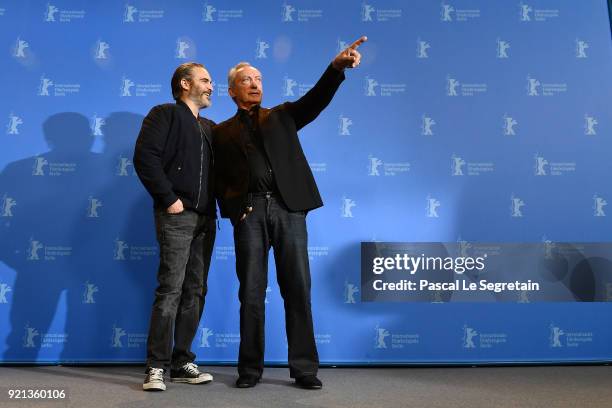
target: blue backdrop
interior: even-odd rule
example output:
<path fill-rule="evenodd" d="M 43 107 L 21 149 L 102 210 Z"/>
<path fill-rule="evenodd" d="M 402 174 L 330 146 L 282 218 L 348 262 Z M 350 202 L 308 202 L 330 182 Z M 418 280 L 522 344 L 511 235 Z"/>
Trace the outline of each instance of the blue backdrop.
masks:
<path fill-rule="evenodd" d="M 155 283 L 158 250 L 154 233 L 151 201 L 135 175 L 131 160 L 134 143 L 144 115 L 156 104 L 171 101 L 170 77 L 177 64 L 194 59 L 205 64 L 216 82 L 212 107 L 202 113 L 219 123 L 233 114 L 236 107 L 227 95 L 226 77 L 229 67 L 245 59 L 261 69 L 264 77 L 265 107 L 298 98 L 312 86 L 336 53 L 361 35 L 367 35 L 361 67 L 350 72 L 330 106 L 300 136 L 326 205 L 308 216 L 315 332 L 323 363 L 422 363 L 591 361 L 612 360 L 612 275 L 606 290 L 588 303 L 539 303 L 520 297 L 513 303 L 389 303 L 360 303 L 360 241 L 414 242 L 487 242 L 610 241 L 611 151 L 612 47 L 606 0 L 446 1 L 221 1 L 0 1 L 1 116 L 6 124 L 0 135 L 0 357 L 2 362 L 111 362 L 144 361 L 147 328 Z M 193 346 L 201 362 L 235 362 L 239 337 L 237 286 L 231 226 L 222 219 L 213 256 L 205 313 Z M 267 301 L 266 361 L 286 362 L 283 307 L 271 264 Z"/>

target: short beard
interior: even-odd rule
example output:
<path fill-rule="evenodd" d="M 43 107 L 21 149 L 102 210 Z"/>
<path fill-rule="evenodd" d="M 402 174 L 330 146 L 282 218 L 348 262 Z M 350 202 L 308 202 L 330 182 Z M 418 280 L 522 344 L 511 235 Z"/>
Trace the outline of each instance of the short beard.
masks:
<path fill-rule="evenodd" d="M 202 109 L 210 107 L 212 105 L 212 101 L 208 98 L 204 98 L 204 100 L 201 96 L 190 99 L 201 109 Z"/>

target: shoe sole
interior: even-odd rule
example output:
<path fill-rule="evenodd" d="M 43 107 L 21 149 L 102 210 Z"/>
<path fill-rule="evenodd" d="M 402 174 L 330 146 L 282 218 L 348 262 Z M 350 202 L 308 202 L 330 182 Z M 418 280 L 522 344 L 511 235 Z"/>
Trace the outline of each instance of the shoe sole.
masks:
<path fill-rule="evenodd" d="M 295 386 L 304 390 L 319 390 L 324 387 L 323 386 L 313 385 L 307 386 L 296 384 L 295 385 Z"/>
<path fill-rule="evenodd" d="M 146 391 L 165 391 L 166 389 L 165 385 L 148 385 L 144 384 L 143 386 L 143 390 Z"/>
<path fill-rule="evenodd" d="M 213 380 L 212 378 L 208 379 L 204 379 L 196 378 L 192 379 L 188 378 L 171 378 L 171 382 L 177 383 L 198 384 L 206 384 L 212 382 Z"/>
<path fill-rule="evenodd" d="M 257 379 L 257 381 L 253 384 L 236 384 L 236 387 L 239 388 L 252 388 L 256 386 L 256 385 L 262 381 L 261 377 Z"/>

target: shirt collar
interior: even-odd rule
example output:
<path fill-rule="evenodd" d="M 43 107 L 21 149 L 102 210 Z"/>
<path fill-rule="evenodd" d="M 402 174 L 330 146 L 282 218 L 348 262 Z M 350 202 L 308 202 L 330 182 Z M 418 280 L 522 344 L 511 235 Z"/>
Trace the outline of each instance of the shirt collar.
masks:
<path fill-rule="evenodd" d="M 238 108 L 238 109 L 237 113 L 240 115 L 249 114 L 247 115 L 254 114 L 258 114 L 260 107 L 260 105 L 255 105 L 248 110 L 242 108 Z"/>

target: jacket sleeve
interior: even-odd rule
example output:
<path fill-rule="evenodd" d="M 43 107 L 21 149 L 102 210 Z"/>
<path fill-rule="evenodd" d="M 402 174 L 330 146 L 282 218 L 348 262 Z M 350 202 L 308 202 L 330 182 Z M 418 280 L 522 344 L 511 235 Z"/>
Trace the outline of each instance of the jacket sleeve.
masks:
<path fill-rule="evenodd" d="M 155 202 L 166 208 L 175 202 L 178 198 L 172 189 L 172 185 L 165 173 L 163 166 L 163 153 L 170 128 L 170 121 L 167 114 L 161 106 L 155 106 L 144 119 L 136 144 L 133 159 L 134 167 L 138 176 L 146 189 L 153 198 Z"/>
<path fill-rule="evenodd" d="M 344 73 L 336 69 L 330 64 L 316 84 L 308 92 L 295 102 L 288 102 L 283 105 L 293 118 L 295 122 L 297 130 L 302 128 L 314 120 L 320 113 L 329 104 L 340 85 L 345 78 Z"/>

